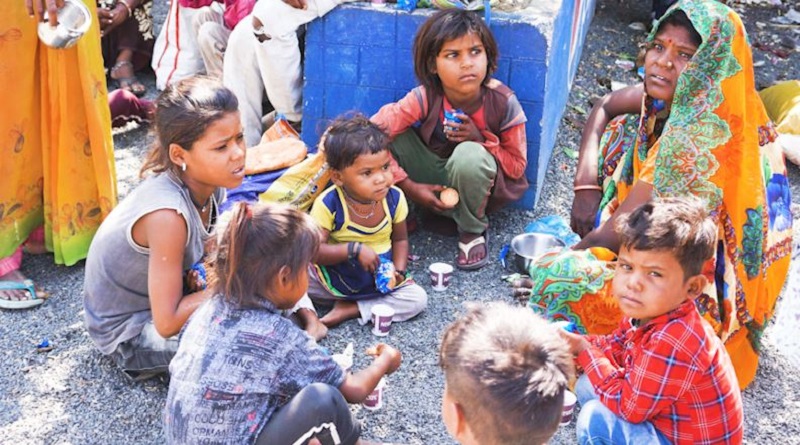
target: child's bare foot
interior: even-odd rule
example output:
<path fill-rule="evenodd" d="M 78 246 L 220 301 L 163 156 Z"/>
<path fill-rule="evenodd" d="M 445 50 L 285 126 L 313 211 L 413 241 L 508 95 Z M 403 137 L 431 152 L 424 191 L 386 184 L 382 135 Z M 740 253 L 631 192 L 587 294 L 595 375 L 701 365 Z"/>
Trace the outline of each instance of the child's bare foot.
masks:
<path fill-rule="evenodd" d="M 304 330 L 313 338 L 318 341 L 325 337 L 328 331 L 328 327 L 324 325 L 318 317 L 315 311 L 308 309 L 299 309 L 296 314 Z"/>
<path fill-rule="evenodd" d="M 334 308 L 319 320 L 328 327 L 333 327 L 347 320 L 358 318 L 360 314 L 358 306 L 356 302 L 346 301 L 339 301 L 334 304 Z"/>
<path fill-rule="evenodd" d="M 321 322 L 319 318 L 317 318 L 314 321 L 305 325 L 304 330 L 312 337 L 317 341 L 319 341 L 327 336 L 328 330 L 327 326 Z"/>

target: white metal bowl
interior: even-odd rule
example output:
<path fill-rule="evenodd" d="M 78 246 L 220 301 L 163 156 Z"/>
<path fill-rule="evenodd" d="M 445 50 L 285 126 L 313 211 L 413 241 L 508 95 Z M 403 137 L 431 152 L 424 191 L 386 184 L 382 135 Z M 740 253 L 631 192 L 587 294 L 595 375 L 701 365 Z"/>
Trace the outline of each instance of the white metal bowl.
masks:
<path fill-rule="evenodd" d="M 54 27 L 49 24 L 49 16 L 47 12 L 44 13 L 44 21 L 39 23 L 38 28 L 38 35 L 40 40 L 48 46 L 59 49 L 68 48 L 76 44 L 79 39 L 86 33 L 91 25 L 92 19 L 91 13 L 87 6 L 80 0 L 65 0 L 64 4 L 57 12 L 58 20 L 58 24 Z"/>
<path fill-rule="evenodd" d="M 518 235 L 513 238 L 510 245 L 509 255 L 513 256 L 513 262 L 516 268 L 519 273 L 528 274 L 530 265 L 542 255 L 550 251 L 562 249 L 565 245 L 563 241 L 549 234 L 537 233 L 530 232 Z"/>

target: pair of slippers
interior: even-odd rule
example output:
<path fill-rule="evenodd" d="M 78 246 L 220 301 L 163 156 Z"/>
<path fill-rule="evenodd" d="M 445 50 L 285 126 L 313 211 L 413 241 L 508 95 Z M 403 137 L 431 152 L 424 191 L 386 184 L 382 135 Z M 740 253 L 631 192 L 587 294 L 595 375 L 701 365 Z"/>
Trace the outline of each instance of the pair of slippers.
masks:
<path fill-rule="evenodd" d="M 41 305 L 44 301 L 45 293 L 36 291 L 33 281 L 29 279 L 26 279 L 22 281 L 0 281 L 0 291 L 7 290 L 21 290 L 29 292 L 29 298 L 22 300 L 9 300 L 0 298 L 0 308 L 13 310 L 26 309 Z"/>
<path fill-rule="evenodd" d="M 140 82 L 134 73 L 134 67 L 131 61 L 118 61 L 109 71 L 109 77 L 116 82 L 118 88 L 131 92 L 138 97 L 142 97 L 146 94 L 147 90 L 146 86 Z M 124 69 L 127 69 L 130 74 L 127 76 L 120 76 L 119 72 Z"/>

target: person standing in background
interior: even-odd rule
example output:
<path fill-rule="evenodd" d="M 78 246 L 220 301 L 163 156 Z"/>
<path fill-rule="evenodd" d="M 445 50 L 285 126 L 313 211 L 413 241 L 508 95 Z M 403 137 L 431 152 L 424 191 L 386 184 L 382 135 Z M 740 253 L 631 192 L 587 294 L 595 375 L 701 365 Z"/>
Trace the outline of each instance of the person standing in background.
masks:
<path fill-rule="evenodd" d="M 95 231 L 117 202 L 117 193 L 109 108 L 100 43 L 100 34 L 94 0 L 82 0 L 92 13 L 92 25 L 75 46 L 65 49 L 49 48 L 37 38 L 37 26 L 47 10 L 51 26 L 55 26 L 57 9 L 64 5 L 64 0 L 7 0 L 0 3 L 0 85 L 15 85 L 4 89 L 5 106 L 0 109 L 0 268 L 0 308 L 23 309 L 40 305 L 43 301 L 32 282 L 20 272 L 23 249 L 33 253 L 53 252 L 57 264 L 72 265 L 85 258 Z"/>

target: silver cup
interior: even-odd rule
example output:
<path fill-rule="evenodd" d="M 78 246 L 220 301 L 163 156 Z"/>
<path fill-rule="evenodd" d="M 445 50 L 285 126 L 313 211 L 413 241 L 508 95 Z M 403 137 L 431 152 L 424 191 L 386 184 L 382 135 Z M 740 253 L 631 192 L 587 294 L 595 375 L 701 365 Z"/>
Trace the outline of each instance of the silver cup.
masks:
<path fill-rule="evenodd" d="M 545 253 L 554 250 L 558 250 L 564 248 L 565 244 L 560 240 L 552 235 L 540 233 L 525 233 L 516 236 L 512 239 L 510 249 L 508 255 L 513 258 L 513 263 L 519 273 L 528 274 L 530 265 Z"/>
<path fill-rule="evenodd" d="M 91 13 L 87 6 L 80 0 L 65 0 L 64 5 L 57 11 L 58 24 L 54 27 L 49 24 L 49 16 L 47 12 L 44 13 L 44 21 L 38 24 L 38 35 L 40 40 L 45 44 L 50 47 L 59 49 L 68 48 L 76 44 L 79 39 L 86 33 L 91 25 L 92 19 Z"/>

